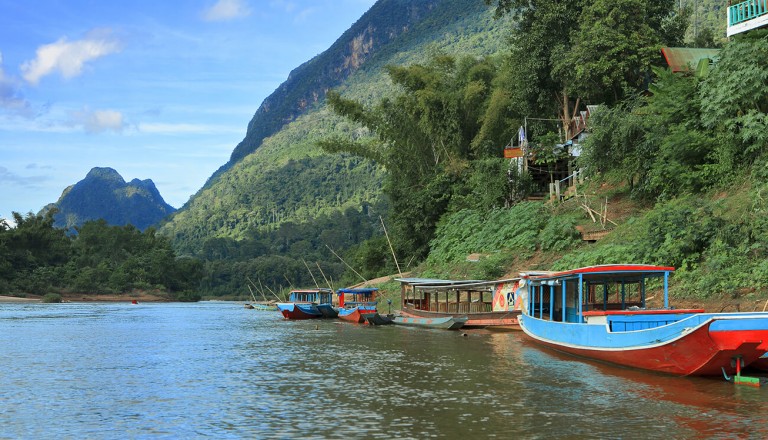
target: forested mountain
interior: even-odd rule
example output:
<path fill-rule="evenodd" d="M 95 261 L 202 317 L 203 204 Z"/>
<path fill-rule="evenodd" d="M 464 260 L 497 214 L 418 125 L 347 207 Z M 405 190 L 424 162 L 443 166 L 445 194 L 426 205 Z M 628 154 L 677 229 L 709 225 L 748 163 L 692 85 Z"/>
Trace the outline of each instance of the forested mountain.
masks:
<path fill-rule="evenodd" d="M 441 2 L 437 0 L 425 0 L 416 2 L 407 0 L 387 0 L 378 2 L 354 24 L 327 50 L 293 70 L 285 82 L 262 103 L 251 120 L 244 140 L 235 148 L 227 165 L 232 165 L 257 149 L 265 138 L 274 134 L 301 115 L 306 113 L 322 101 L 326 91 L 339 85 L 380 50 L 427 16 Z"/>
<path fill-rule="evenodd" d="M 290 282 L 307 285 L 313 282 L 301 259 L 322 262 L 329 277 L 338 278 L 345 268 L 325 246 L 343 252 L 369 238 L 382 235 L 380 216 L 386 217 L 388 203 L 382 197 L 383 167 L 373 161 L 341 153 L 329 154 L 318 147 L 317 141 L 333 135 L 342 134 L 363 138 L 370 136 L 368 131 L 330 111 L 325 105 L 325 95 L 332 88 L 344 89 L 346 93 L 369 101 L 392 93 L 395 88 L 384 70 L 384 66 L 427 61 L 432 54 L 441 53 L 481 56 L 498 52 L 504 47 L 510 19 L 494 20 L 493 11 L 481 1 L 449 0 L 421 1 L 383 0 L 378 2 L 329 49 L 293 71 L 287 81 L 265 100 L 249 124 L 245 138 L 235 150 L 229 163 L 211 177 L 205 186 L 161 228 L 160 232 L 170 237 L 180 252 L 192 255 L 220 255 L 241 265 L 236 268 L 218 262 L 211 276 L 222 291 L 245 290 L 245 274 L 258 274 L 274 285 Z M 296 236 L 298 230 L 316 230 L 320 224 L 325 228 L 325 236 Z M 347 231 L 348 222 L 329 222 L 328 218 L 349 218 L 359 230 Z M 278 254 L 288 259 L 266 258 Z"/>
<path fill-rule="evenodd" d="M 118 226 L 131 225 L 142 231 L 151 226 L 157 224 L 176 209 L 166 203 L 150 179 L 142 180 L 136 179 L 126 182 L 118 172 L 111 168 L 95 167 L 79 182 L 66 188 L 57 202 L 47 205 L 40 214 L 54 208 L 58 210 L 54 217 L 54 227 L 71 229 L 91 220 L 103 219 L 110 225 Z"/>

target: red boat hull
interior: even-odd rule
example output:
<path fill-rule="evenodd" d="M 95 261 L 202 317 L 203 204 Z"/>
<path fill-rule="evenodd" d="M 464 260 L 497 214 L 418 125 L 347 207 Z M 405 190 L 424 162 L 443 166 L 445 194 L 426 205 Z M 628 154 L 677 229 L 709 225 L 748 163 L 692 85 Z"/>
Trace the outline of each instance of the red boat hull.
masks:
<path fill-rule="evenodd" d="M 746 366 L 754 362 L 764 354 L 768 345 L 768 330 L 743 330 L 709 331 L 710 322 L 688 334 L 667 344 L 638 349 L 588 349 L 562 345 L 530 336 L 539 343 L 556 350 L 591 359 L 637 368 L 684 376 L 692 375 L 701 376 L 714 376 L 723 374 L 723 369 L 728 374 L 735 374 L 736 368 L 730 361 L 739 355 Z"/>
<path fill-rule="evenodd" d="M 321 318 L 323 316 L 320 314 L 314 314 L 308 313 L 301 309 L 301 308 L 294 304 L 292 308 L 282 307 L 278 303 L 278 308 L 281 313 L 285 319 L 297 320 L 301 320 Z"/>
<path fill-rule="evenodd" d="M 377 313 L 376 310 L 360 310 L 359 308 L 355 308 L 351 313 L 347 314 L 339 313 L 339 319 L 355 323 L 366 323 L 366 317 L 375 315 Z"/>

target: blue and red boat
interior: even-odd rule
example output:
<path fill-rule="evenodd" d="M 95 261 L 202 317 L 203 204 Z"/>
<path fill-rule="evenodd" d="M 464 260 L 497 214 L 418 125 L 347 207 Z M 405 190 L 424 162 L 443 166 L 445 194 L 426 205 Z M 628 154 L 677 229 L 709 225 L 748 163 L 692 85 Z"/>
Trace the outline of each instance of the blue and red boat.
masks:
<path fill-rule="evenodd" d="M 306 290 L 297 290 L 291 291 L 287 302 L 281 302 L 276 304 L 277 309 L 282 314 L 284 318 L 297 320 L 321 318 L 325 316 L 317 306 L 332 305 L 333 295 L 333 291 L 329 289 L 308 289 Z"/>
<path fill-rule="evenodd" d="M 756 361 L 768 351 L 768 313 L 706 313 L 700 309 L 674 309 L 669 306 L 668 289 L 669 277 L 675 268 L 659 266 L 627 264 L 586 267 L 568 271 L 522 276 L 519 291 L 524 297 L 523 312 L 520 316 L 520 326 L 527 336 L 545 346 L 567 353 L 606 362 L 637 368 L 684 376 L 706 376 L 739 374 L 741 369 Z M 663 307 L 655 309 L 647 308 L 648 291 L 656 295 L 663 295 Z"/>
<path fill-rule="evenodd" d="M 339 302 L 338 315 L 339 319 L 357 323 L 365 323 L 367 317 L 377 315 L 377 302 L 375 298 L 378 288 L 344 288 L 337 290 Z"/>

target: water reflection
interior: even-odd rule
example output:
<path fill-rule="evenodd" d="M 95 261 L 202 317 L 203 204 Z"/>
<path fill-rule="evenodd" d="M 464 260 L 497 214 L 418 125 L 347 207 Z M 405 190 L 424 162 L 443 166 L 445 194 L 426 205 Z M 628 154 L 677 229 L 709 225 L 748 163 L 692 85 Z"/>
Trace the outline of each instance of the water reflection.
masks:
<path fill-rule="evenodd" d="M 610 409 L 626 411 L 620 426 L 622 431 L 649 434 L 655 437 L 665 433 L 676 432 L 685 437 L 706 438 L 727 437 L 768 438 L 768 415 L 766 390 L 735 386 L 720 378 L 678 377 L 606 364 L 536 347 L 540 356 L 548 359 L 543 361 L 551 368 L 558 369 L 557 365 L 573 368 L 570 377 L 553 383 L 574 384 L 585 409 L 594 405 Z M 615 434 L 617 426 L 607 427 L 603 425 L 592 433 L 604 435 Z M 531 345 L 528 341 L 523 341 L 523 345 Z M 658 431 L 654 436 L 648 431 Z"/>

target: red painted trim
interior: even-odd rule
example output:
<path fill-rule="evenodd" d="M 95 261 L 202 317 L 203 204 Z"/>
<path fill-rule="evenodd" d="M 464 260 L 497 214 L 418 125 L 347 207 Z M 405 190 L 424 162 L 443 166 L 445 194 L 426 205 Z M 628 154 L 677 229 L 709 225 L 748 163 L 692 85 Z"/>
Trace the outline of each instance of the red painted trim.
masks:
<path fill-rule="evenodd" d="M 704 313 L 704 309 L 661 309 L 657 310 L 607 310 L 609 311 L 595 310 L 587 311 L 582 313 L 583 316 L 593 316 L 616 315 L 644 315 L 667 314 L 681 314 Z"/>
<path fill-rule="evenodd" d="M 672 272 L 676 269 L 673 267 L 646 265 L 624 264 L 626 265 L 606 265 L 592 266 L 570 270 L 568 271 L 554 272 L 546 275 L 531 276 L 530 279 L 535 280 L 556 278 L 569 275 L 593 273 L 622 272 L 634 273 L 635 272 L 662 272 L 667 271 Z"/>

